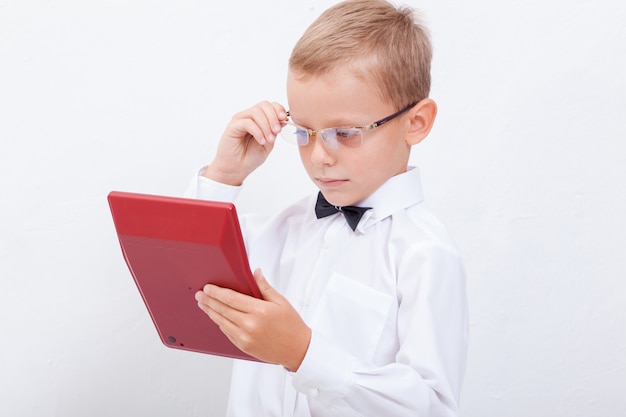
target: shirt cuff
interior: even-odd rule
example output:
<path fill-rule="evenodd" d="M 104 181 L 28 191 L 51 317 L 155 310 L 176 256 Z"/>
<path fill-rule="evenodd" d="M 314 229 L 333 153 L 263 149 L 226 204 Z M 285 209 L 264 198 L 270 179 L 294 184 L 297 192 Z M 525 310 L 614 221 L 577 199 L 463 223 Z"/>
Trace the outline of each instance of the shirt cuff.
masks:
<path fill-rule="evenodd" d="M 192 180 L 186 193 L 186 197 L 206 200 L 228 202 L 234 202 L 238 196 L 242 188 L 241 186 L 233 186 L 217 182 L 202 176 L 207 167 L 203 167 Z"/>
<path fill-rule="evenodd" d="M 313 329 L 310 343 L 306 354 L 298 370 L 294 375 L 293 383 L 294 388 L 310 397 L 317 397 L 324 402 L 342 398 L 353 384 L 353 370 L 356 359 L 344 351 L 335 347 L 331 340 Z"/>

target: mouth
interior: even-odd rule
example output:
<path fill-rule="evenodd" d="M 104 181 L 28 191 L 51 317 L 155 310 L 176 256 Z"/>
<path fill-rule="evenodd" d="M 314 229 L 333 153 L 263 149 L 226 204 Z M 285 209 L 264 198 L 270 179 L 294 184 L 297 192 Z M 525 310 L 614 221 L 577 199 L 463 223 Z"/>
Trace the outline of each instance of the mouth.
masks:
<path fill-rule="evenodd" d="M 345 179 L 325 178 L 318 177 L 314 179 L 320 187 L 327 188 L 333 188 L 338 187 L 346 183 L 349 180 Z"/>

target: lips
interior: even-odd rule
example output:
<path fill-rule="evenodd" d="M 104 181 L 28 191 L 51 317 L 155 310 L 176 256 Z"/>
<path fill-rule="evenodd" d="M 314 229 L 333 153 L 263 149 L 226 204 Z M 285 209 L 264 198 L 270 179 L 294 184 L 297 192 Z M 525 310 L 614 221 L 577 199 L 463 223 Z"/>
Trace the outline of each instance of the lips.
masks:
<path fill-rule="evenodd" d="M 331 187 L 337 187 L 347 182 L 349 180 L 344 179 L 324 178 L 316 178 L 316 182 L 320 185 L 318 186 L 327 188 Z"/>

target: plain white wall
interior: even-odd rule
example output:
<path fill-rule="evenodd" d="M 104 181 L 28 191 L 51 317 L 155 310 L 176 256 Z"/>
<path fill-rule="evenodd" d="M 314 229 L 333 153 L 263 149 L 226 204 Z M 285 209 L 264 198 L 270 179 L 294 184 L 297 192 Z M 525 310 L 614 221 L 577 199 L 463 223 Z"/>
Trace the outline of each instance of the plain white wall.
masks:
<path fill-rule="evenodd" d="M 289 51 L 306 26 L 334 1 L 65 1 L 2 0 L 0 10 L 0 414 L 8 416 L 223 416 L 231 361 L 162 347 L 121 257 L 106 202 L 106 195 L 112 189 L 172 195 L 182 194 L 192 173 L 208 160 L 230 115 L 263 99 L 285 101 L 284 82 Z M 626 2 L 616 0 L 452 1 L 408 1 L 423 10 L 435 47 L 433 96 L 441 110 L 430 139 L 415 148 L 412 160 L 422 168 L 427 200 L 456 237 L 466 261 L 471 312 L 471 345 L 462 405 L 462 416 L 622 416 L 626 414 L 626 224 L 626 122 Z M 312 188 L 299 165 L 296 150 L 280 142 L 275 153 L 250 181 L 241 198 L 241 211 L 273 211 Z"/>

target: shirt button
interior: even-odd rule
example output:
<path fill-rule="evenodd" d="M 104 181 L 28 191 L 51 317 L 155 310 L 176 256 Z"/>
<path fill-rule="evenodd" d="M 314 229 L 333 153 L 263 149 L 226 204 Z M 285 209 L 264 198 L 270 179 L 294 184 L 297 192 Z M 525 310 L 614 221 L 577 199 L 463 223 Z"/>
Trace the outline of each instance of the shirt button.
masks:
<path fill-rule="evenodd" d="M 314 398 L 319 394 L 319 390 L 316 388 L 312 388 L 308 390 L 308 396 Z"/>

